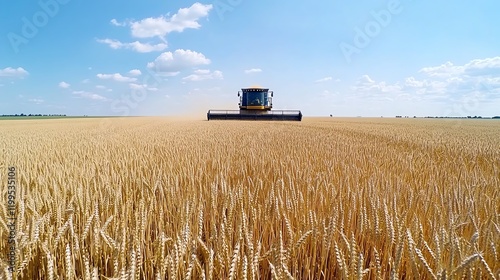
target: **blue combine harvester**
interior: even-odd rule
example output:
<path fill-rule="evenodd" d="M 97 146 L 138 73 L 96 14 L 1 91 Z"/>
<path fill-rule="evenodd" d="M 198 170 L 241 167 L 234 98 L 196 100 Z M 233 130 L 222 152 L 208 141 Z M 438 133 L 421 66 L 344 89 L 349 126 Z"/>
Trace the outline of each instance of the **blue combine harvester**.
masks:
<path fill-rule="evenodd" d="M 272 110 L 272 102 L 273 92 L 266 88 L 254 86 L 253 87 L 245 88 L 238 92 L 238 96 L 240 99 L 239 106 L 239 110 L 209 110 L 207 114 L 207 119 L 209 120 L 269 120 L 292 121 L 302 121 L 302 114 L 300 110 Z"/>

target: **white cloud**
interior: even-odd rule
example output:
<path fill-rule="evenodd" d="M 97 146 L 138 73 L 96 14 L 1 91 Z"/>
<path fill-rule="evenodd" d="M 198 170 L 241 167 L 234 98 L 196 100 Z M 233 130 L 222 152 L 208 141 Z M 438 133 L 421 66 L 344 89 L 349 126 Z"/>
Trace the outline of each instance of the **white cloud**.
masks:
<path fill-rule="evenodd" d="M 152 69 L 157 72 L 177 72 L 194 66 L 201 65 L 205 65 L 210 64 L 211 61 L 202 54 L 194 51 L 181 49 L 177 49 L 174 53 L 170 52 L 165 52 L 156 58 L 154 62 L 149 62 L 147 65 L 148 68 Z"/>
<path fill-rule="evenodd" d="M 101 85 L 96 85 L 96 88 L 99 89 L 105 89 L 108 87 Z"/>
<path fill-rule="evenodd" d="M 478 92 L 484 95 L 485 98 L 497 98 L 497 91 L 500 91 L 500 85 L 498 76 L 500 75 L 500 57 L 492 57 L 494 58 L 475 59 L 463 65 L 455 65 L 450 62 L 434 67 L 425 67 L 419 71 L 429 77 L 422 81 L 418 81 L 412 77 L 406 80 L 406 84 L 419 88 L 418 93 L 434 93 L 456 97 L 462 95 L 469 94 L 472 92 Z"/>
<path fill-rule="evenodd" d="M 201 26 L 198 22 L 201 18 L 206 17 L 212 8 L 212 4 L 206 5 L 197 2 L 188 8 L 180 8 L 177 13 L 170 17 L 161 16 L 154 18 L 152 17 L 143 19 L 139 21 L 131 22 L 131 32 L 134 37 L 141 38 L 145 38 L 158 37 L 162 38 L 172 31 L 181 32 L 188 28 L 197 29 Z"/>
<path fill-rule="evenodd" d="M 193 72 L 196 74 L 209 74 L 211 71 L 207 69 L 198 69 Z"/>
<path fill-rule="evenodd" d="M 363 76 L 359 78 L 357 82 L 359 84 L 372 84 L 376 82 L 371 78 L 370 79 L 369 75 L 361 75 Z"/>
<path fill-rule="evenodd" d="M 131 49 L 137 52 L 143 53 L 147 53 L 157 51 L 162 51 L 164 50 L 169 46 L 165 43 L 152 44 L 148 43 L 142 43 L 138 41 L 136 41 L 129 43 L 124 43 L 117 40 L 109 39 L 97 39 L 97 42 L 102 43 L 109 45 L 112 49 L 120 49 L 122 48 L 127 49 Z"/>
<path fill-rule="evenodd" d="M 148 87 L 148 85 L 146 84 L 142 84 L 130 83 L 129 86 L 132 90 L 143 90 L 154 91 L 158 91 L 158 89 L 153 87 Z"/>
<path fill-rule="evenodd" d="M 61 88 L 62 88 L 66 89 L 70 87 L 70 84 L 63 81 L 61 82 L 60 82 L 58 86 Z"/>
<path fill-rule="evenodd" d="M 217 70 L 212 72 L 209 70 L 197 70 L 193 72 L 195 73 L 183 78 L 183 80 L 190 81 L 198 81 L 216 79 L 220 80 L 224 78 L 222 72 Z"/>
<path fill-rule="evenodd" d="M 318 83 L 330 81 L 334 78 L 331 77 L 326 77 L 319 79 L 314 82 Z"/>
<path fill-rule="evenodd" d="M 132 69 L 134 70 L 131 70 L 127 73 L 130 75 L 134 76 L 138 76 L 142 74 L 140 70 L 136 69 Z"/>
<path fill-rule="evenodd" d="M 81 80 L 83 81 L 81 82 L 85 84 L 90 83 L 90 79 L 84 79 L 85 80 Z"/>
<path fill-rule="evenodd" d="M 107 101 L 108 99 L 102 96 L 91 92 L 81 91 L 73 91 L 72 94 L 80 98 L 102 101 Z"/>
<path fill-rule="evenodd" d="M 131 89 L 136 90 L 143 89 L 147 86 L 145 85 L 141 85 L 133 83 L 130 83 L 129 85 Z"/>
<path fill-rule="evenodd" d="M 468 63 L 464 66 L 464 70 L 465 74 L 472 75 L 496 75 L 496 76 L 500 75 L 500 56 L 496 57 L 483 59 L 475 59 Z"/>
<path fill-rule="evenodd" d="M 180 75 L 180 71 L 175 71 L 177 72 L 161 72 L 156 74 L 157 76 L 164 77 L 173 77 L 178 75 L 179 73 Z M 166 78 L 165 80 L 167 80 Z"/>
<path fill-rule="evenodd" d="M 423 73 L 431 77 L 444 77 L 444 78 L 463 73 L 463 67 L 459 66 L 455 66 L 452 62 L 446 62 L 446 63 L 439 66 L 429 67 L 422 68 L 419 72 Z"/>
<path fill-rule="evenodd" d="M 117 40 L 109 39 L 96 39 L 97 42 L 101 43 L 108 44 L 111 48 L 116 49 L 122 48 L 124 44 L 121 42 Z"/>
<path fill-rule="evenodd" d="M 416 79 L 412 76 L 407 78 L 406 77 L 404 84 L 405 86 L 410 87 L 416 88 L 420 88 L 426 85 L 427 84 L 426 81 L 420 81 Z"/>
<path fill-rule="evenodd" d="M 126 23 L 122 22 L 118 22 L 116 19 L 112 19 L 110 22 L 112 25 L 117 26 L 126 26 Z"/>
<path fill-rule="evenodd" d="M 425 74 L 430 77 L 441 78 L 449 78 L 458 76 L 466 74 L 467 75 L 500 75 L 500 56 L 498 57 L 489 58 L 481 59 L 475 59 L 463 65 L 455 65 L 451 62 L 447 62 L 439 66 L 422 68 L 420 72 Z"/>
<path fill-rule="evenodd" d="M 28 101 L 36 104 L 40 104 L 44 102 L 44 100 L 42 99 L 28 99 Z"/>
<path fill-rule="evenodd" d="M 366 99 L 385 100 L 408 100 L 412 101 L 425 100 L 445 102 L 451 107 L 461 106 L 464 99 L 469 100 L 472 98 L 474 102 L 487 104 L 488 100 L 500 99 L 500 57 L 493 57 L 495 58 L 476 59 L 462 65 L 454 65 L 451 61 L 438 66 L 433 66 L 422 68 L 419 72 L 425 75 L 424 79 L 419 79 L 412 76 L 405 78 L 402 82 L 388 83 L 383 81 L 377 82 L 368 75 L 364 75 L 358 79 L 355 86 L 351 87 L 351 96 Z"/>
<path fill-rule="evenodd" d="M 316 83 L 322 83 L 330 81 L 336 82 L 340 82 L 342 80 L 338 79 L 332 79 L 334 78 L 329 76 L 327 77 L 321 78 L 314 81 Z"/>
<path fill-rule="evenodd" d="M 397 83 L 393 84 L 389 84 L 383 81 L 381 82 L 377 82 L 368 75 L 362 75 L 357 81 L 355 85 L 351 89 L 352 91 L 351 96 L 363 99 L 376 100 L 391 100 L 394 95 L 401 93 L 402 87 Z"/>
<path fill-rule="evenodd" d="M 0 77 L 10 77 L 21 78 L 26 76 L 30 74 L 27 71 L 21 67 L 16 68 L 8 67 L 7 68 L 1 69 L 0 70 Z"/>
<path fill-rule="evenodd" d="M 247 74 L 254 73 L 258 73 L 263 71 L 259 68 L 253 68 L 251 69 L 245 70 L 245 73 Z"/>
<path fill-rule="evenodd" d="M 109 22 L 115 26 L 130 26 L 132 37 L 139 38 L 150 38 L 157 37 L 163 42 L 159 43 L 141 42 L 137 41 L 126 43 L 118 40 L 106 38 L 107 39 L 95 39 L 100 43 L 106 44 L 113 49 L 130 49 L 142 53 L 146 53 L 165 50 L 168 46 L 165 36 L 169 33 L 174 32 L 182 32 L 186 29 L 197 29 L 201 27 L 199 20 L 204 17 L 207 17 L 209 12 L 213 8 L 212 4 L 206 5 L 197 2 L 187 8 L 180 8 L 177 13 L 171 16 L 150 17 L 137 21 L 120 22 L 114 18 Z"/>
<path fill-rule="evenodd" d="M 95 75 L 100 79 L 107 80 L 112 80 L 120 82 L 134 82 L 137 80 L 136 78 L 126 77 L 118 73 L 113 73 L 115 74 L 99 74 Z"/>

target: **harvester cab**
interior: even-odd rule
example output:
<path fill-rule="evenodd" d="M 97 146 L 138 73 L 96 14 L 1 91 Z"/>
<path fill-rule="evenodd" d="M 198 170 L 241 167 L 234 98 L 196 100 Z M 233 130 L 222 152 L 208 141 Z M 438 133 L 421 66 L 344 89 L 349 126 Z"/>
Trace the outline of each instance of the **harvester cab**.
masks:
<path fill-rule="evenodd" d="M 272 104 L 273 92 L 266 88 L 254 86 L 253 87 L 245 88 L 238 92 L 239 102 L 239 110 L 209 110 L 207 114 L 207 120 L 271 120 L 294 121 L 302 121 L 302 114 L 300 110 L 272 110 Z"/>

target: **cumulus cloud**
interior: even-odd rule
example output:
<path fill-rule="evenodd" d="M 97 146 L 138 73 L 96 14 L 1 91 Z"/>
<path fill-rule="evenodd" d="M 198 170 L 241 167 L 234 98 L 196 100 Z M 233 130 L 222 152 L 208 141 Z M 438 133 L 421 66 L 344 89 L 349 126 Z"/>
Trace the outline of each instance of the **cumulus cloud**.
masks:
<path fill-rule="evenodd" d="M 138 79 L 134 78 L 122 76 L 120 73 L 115 73 L 113 74 L 99 74 L 95 75 L 100 79 L 105 80 L 111 80 L 121 82 L 134 82 Z"/>
<path fill-rule="evenodd" d="M 70 87 L 70 84 L 63 81 L 61 82 L 57 85 L 61 88 L 62 88 L 66 89 Z"/>
<path fill-rule="evenodd" d="M 481 92 L 485 98 L 498 98 L 498 91 L 500 91 L 500 57 L 491 57 L 493 58 L 475 59 L 463 65 L 455 65 L 450 62 L 445 63 L 439 66 L 433 67 L 425 67 L 419 71 L 425 74 L 426 78 L 421 81 L 417 84 L 425 92 L 429 93 L 438 92 L 442 93 L 446 92 L 456 97 L 456 96 L 470 93 L 471 92 Z"/>
<path fill-rule="evenodd" d="M 112 25 L 117 26 L 126 26 L 126 23 L 122 22 L 118 22 L 116 19 L 112 19 L 110 22 Z"/>
<path fill-rule="evenodd" d="M 7 68 L 1 69 L 0 70 L 0 77 L 7 77 L 22 78 L 30 74 L 27 71 L 21 67 L 16 68 L 8 67 Z"/>
<path fill-rule="evenodd" d="M 441 101 L 445 102 L 452 107 L 460 106 L 464 100 L 471 100 L 471 98 L 477 103 L 484 102 L 488 102 L 492 100 L 500 100 L 500 57 L 492 57 L 494 58 L 476 59 L 462 65 L 456 65 L 451 62 L 447 62 L 437 66 L 431 66 L 422 68 L 419 73 L 424 75 L 420 79 L 413 76 L 408 77 L 403 80 L 392 83 L 388 83 L 384 81 L 376 81 L 367 75 L 362 75 L 351 89 L 351 96 L 366 99 L 380 99 L 391 100 L 395 99 L 416 101 L 420 100 Z"/>
<path fill-rule="evenodd" d="M 430 77 L 445 78 L 449 78 L 464 75 L 476 76 L 481 75 L 500 75 L 500 56 L 498 57 L 489 58 L 481 59 L 475 59 L 463 65 L 455 65 L 451 62 L 447 62 L 441 65 L 432 67 L 426 67 L 421 69 L 420 72 L 425 74 Z"/>
<path fill-rule="evenodd" d="M 142 74 L 142 73 L 141 71 L 137 69 L 132 69 L 134 70 L 131 70 L 127 73 L 130 75 L 134 76 L 138 76 Z"/>
<path fill-rule="evenodd" d="M 263 71 L 259 68 L 253 68 L 251 69 L 245 70 L 245 73 L 247 74 L 254 73 L 258 73 Z"/>
<path fill-rule="evenodd" d="M 128 49 L 142 53 L 146 53 L 165 50 L 168 46 L 166 38 L 165 40 L 166 35 L 172 32 L 182 32 L 186 29 L 197 29 L 201 27 L 199 22 L 201 18 L 207 17 L 213 6 L 211 4 L 205 5 L 197 2 L 187 8 L 181 8 L 173 16 L 165 15 L 157 17 L 152 17 L 146 18 L 136 21 L 119 22 L 116 18 L 109 21 L 112 25 L 121 27 L 125 26 L 129 26 L 132 37 L 139 38 L 156 38 L 162 41 L 158 43 L 142 42 L 138 41 L 130 42 L 122 42 L 118 40 L 109 38 L 103 39 L 95 39 L 100 43 L 106 44 L 113 49 Z"/>
<path fill-rule="evenodd" d="M 199 81 L 216 79 L 219 80 L 223 79 L 223 76 L 222 72 L 217 70 L 212 72 L 209 70 L 197 70 L 193 72 L 195 73 L 183 78 L 183 80 L 188 81 Z"/>
<path fill-rule="evenodd" d="M 500 56 L 498 57 L 489 58 L 483 59 L 477 59 L 473 60 L 465 65 L 464 68 L 464 73 L 470 75 L 486 75 L 490 76 L 493 75 L 497 76 L 500 75 Z"/>
<path fill-rule="evenodd" d="M 420 88 L 426 85 L 427 84 L 426 81 L 421 81 L 416 79 L 416 78 L 412 76 L 407 78 L 406 78 L 404 82 L 404 85 L 408 87 L 419 88 Z"/>
<path fill-rule="evenodd" d="M 368 75 L 363 75 L 358 79 L 357 84 L 363 84 L 361 85 L 368 84 L 373 84 L 376 82 Z"/>
<path fill-rule="evenodd" d="M 447 84 L 443 82 L 435 80 L 418 80 L 413 77 L 409 77 L 404 80 L 393 83 L 389 83 L 384 81 L 376 81 L 367 75 L 363 75 L 358 79 L 353 87 L 351 87 L 352 92 L 352 96 L 368 100 L 379 100 L 392 101 L 396 99 L 405 100 L 444 99 L 448 97 Z"/>
<path fill-rule="evenodd" d="M 91 92 L 83 91 L 73 91 L 72 94 L 79 98 L 83 98 L 92 100 L 103 101 L 107 101 L 108 99 L 102 96 Z"/>
<path fill-rule="evenodd" d="M 422 68 L 419 72 L 423 73 L 431 77 L 448 77 L 459 74 L 463 72 L 463 67 L 459 66 L 455 66 L 452 62 L 447 62 L 443 64 L 438 66 L 428 67 Z"/>
<path fill-rule="evenodd" d="M 212 4 L 206 5 L 197 2 L 188 8 L 182 8 L 178 10 L 178 12 L 170 17 L 161 16 L 156 18 L 152 17 L 143 19 L 139 21 L 133 21 L 130 23 L 132 36 L 139 38 L 146 38 L 157 37 L 164 38 L 169 33 L 174 32 L 181 32 L 187 29 L 197 29 L 201 26 L 198 21 L 202 18 L 207 16 L 209 12 L 212 8 Z"/>
<path fill-rule="evenodd" d="M 143 43 L 136 41 L 129 43 L 124 43 L 117 40 L 109 39 L 97 39 L 97 42 L 106 44 L 113 49 L 130 49 L 140 53 L 146 53 L 165 50 L 168 46 L 166 43 L 156 43 L 158 44 Z"/>
<path fill-rule="evenodd" d="M 148 63 L 147 67 L 157 72 L 166 72 L 173 73 L 195 66 L 202 65 L 206 65 L 212 62 L 202 54 L 194 51 L 181 49 L 177 49 L 174 53 L 170 52 L 164 52 L 153 61 Z"/>
<path fill-rule="evenodd" d="M 357 80 L 356 84 L 352 88 L 355 92 L 362 93 L 391 93 L 400 92 L 402 88 L 398 83 L 394 84 L 389 84 L 385 82 L 377 82 L 368 75 L 363 75 Z"/>

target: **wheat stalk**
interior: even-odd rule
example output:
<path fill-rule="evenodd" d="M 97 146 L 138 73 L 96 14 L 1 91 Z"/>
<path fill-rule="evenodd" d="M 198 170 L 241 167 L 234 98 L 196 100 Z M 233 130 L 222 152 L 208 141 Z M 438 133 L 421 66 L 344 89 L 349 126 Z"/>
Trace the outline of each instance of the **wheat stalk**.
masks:
<path fill-rule="evenodd" d="M 201 278 L 215 279 L 240 278 L 252 279 L 269 278 L 325 279 L 384 278 L 495 279 L 499 270 L 498 249 L 500 230 L 496 206 L 500 166 L 497 140 L 500 135 L 497 122 L 463 122 L 460 129 L 452 129 L 440 120 L 342 119 L 308 119 L 301 122 L 200 122 L 147 118 L 111 118 L 104 129 L 99 124 L 103 119 L 28 120 L 20 125 L 5 120 L 0 127 L 0 146 L 9 148 L 9 154 L 0 149 L 0 158 L 18 165 L 20 192 L 16 202 L 15 271 L 18 278 L 132 279 Z M 4 203 L 0 208 L 0 236 L 8 237 L 10 210 Z M 0 247 L 9 251 L 9 238 L 1 238 Z M 0 277 L 9 277 L 2 271 L 8 266 L 3 258 Z M 5 181 L 6 173 L 0 171 L 0 181 Z"/>

